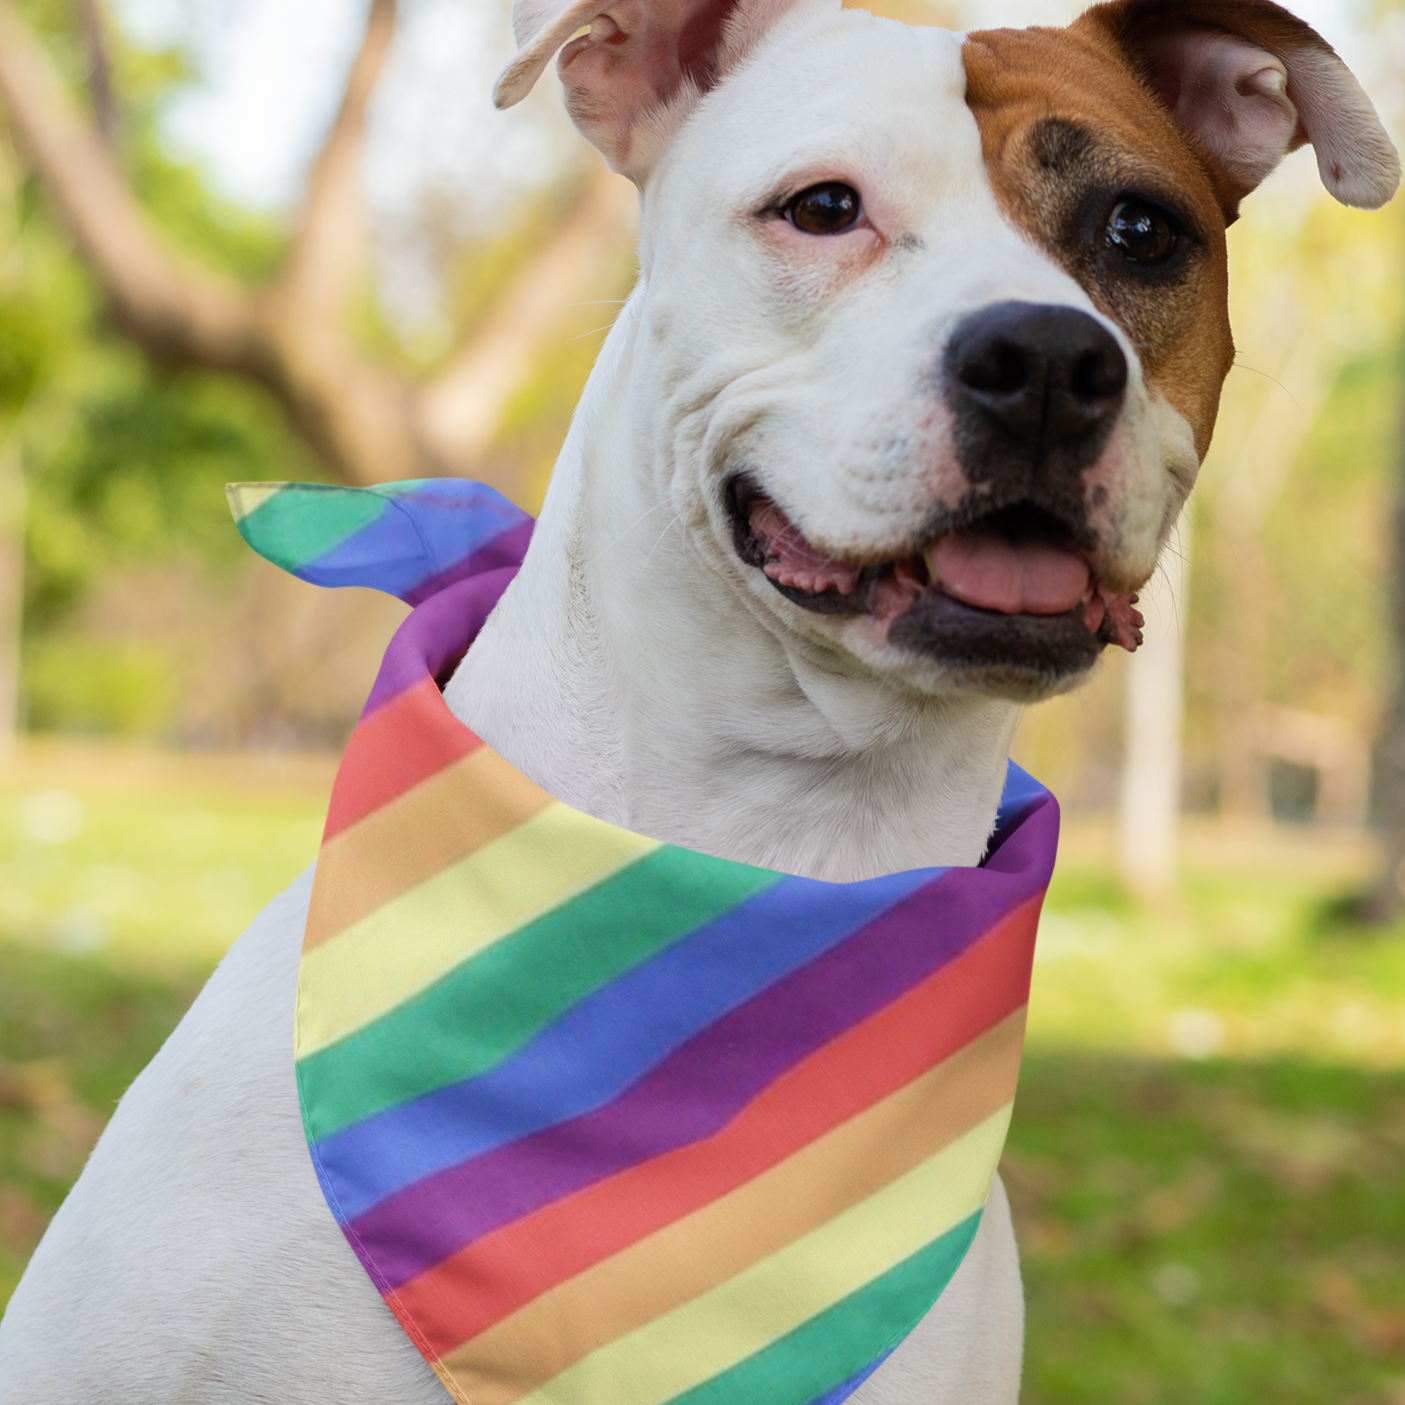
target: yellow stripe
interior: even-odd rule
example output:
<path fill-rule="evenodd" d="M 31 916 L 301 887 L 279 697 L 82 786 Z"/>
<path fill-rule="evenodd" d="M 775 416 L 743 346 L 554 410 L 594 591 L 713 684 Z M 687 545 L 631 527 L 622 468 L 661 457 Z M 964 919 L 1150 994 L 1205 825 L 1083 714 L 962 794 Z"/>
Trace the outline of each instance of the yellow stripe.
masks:
<path fill-rule="evenodd" d="M 321 945 L 389 902 L 488 845 L 554 803 L 550 796 L 483 745 L 460 760 L 440 770 L 351 824 L 322 845 L 304 939 L 305 952 Z"/>
<path fill-rule="evenodd" d="M 237 522 L 248 516 L 270 498 L 274 496 L 286 485 L 282 483 L 254 482 L 240 482 L 226 484 L 226 496 L 232 512 Z"/>
<path fill-rule="evenodd" d="M 353 1032 L 414 995 L 470 957 L 657 848 L 660 843 L 605 824 L 555 802 L 550 807 L 304 954 L 300 968 L 296 1057 L 304 1057 Z"/>
<path fill-rule="evenodd" d="M 550 1288 L 513 1313 L 444 1355 L 443 1364 L 451 1371 L 461 1369 L 474 1405 L 506 1405 L 576 1365 L 605 1341 L 620 1340 L 676 1308 L 682 1308 L 859 1205 L 963 1137 L 1015 1097 L 1026 1013 L 1023 1007 L 926 1072 L 750 1180 Z M 525 1263 L 552 1251 L 549 1239 L 536 1244 L 520 1242 L 516 1251 Z M 559 1224 L 547 1233 L 565 1239 L 571 1230 Z"/>
<path fill-rule="evenodd" d="M 660 1405 L 754 1354 L 903 1261 L 979 1209 L 987 1197 L 1011 1116 L 1012 1102 L 889 1186 L 787 1247 L 689 1303 L 604 1346 L 521 1399 L 523 1405 Z M 463 1373 L 456 1380 L 472 1399 L 479 1384 Z"/>

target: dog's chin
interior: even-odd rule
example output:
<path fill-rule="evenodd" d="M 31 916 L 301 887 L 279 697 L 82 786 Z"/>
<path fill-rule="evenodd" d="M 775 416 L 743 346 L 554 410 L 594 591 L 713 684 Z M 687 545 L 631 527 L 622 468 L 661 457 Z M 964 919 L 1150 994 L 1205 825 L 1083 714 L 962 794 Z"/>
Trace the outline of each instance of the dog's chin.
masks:
<path fill-rule="evenodd" d="M 1068 690 L 1083 680 L 1099 660 L 1107 641 L 1086 627 L 1082 606 L 1058 615 L 1005 614 L 974 608 L 937 589 L 928 589 L 913 607 L 887 625 L 887 641 L 891 649 L 940 667 L 946 687 L 963 692 L 977 692 L 1029 704 Z"/>
<path fill-rule="evenodd" d="M 860 564 L 818 555 L 766 497 L 744 480 L 729 489 L 728 502 L 735 552 L 777 594 L 814 616 L 817 630 L 876 668 L 902 673 L 925 690 L 984 694 L 1027 704 L 1069 690 L 1087 677 L 1108 644 L 1119 642 L 1119 623 L 1099 604 L 1090 610 L 1086 598 L 1069 609 L 1041 612 L 984 608 L 956 597 L 931 576 L 923 551 L 885 562 Z M 809 552 L 807 570 L 776 572 L 778 530 L 789 538 L 786 555 L 791 562 Z"/>

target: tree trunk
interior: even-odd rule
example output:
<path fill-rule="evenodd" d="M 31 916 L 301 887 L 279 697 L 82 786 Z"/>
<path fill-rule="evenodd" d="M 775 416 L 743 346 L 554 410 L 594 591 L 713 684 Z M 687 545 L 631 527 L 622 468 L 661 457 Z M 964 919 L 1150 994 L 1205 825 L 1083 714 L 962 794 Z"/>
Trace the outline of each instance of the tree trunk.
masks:
<path fill-rule="evenodd" d="M 1154 577 L 1141 594 L 1139 604 L 1145 618 L 1144 642 L 1126 662 L 1125 729 L 1118 821 L 1119 871 L 1129 888 L 1146 898 L 1160 897 L 1175 887 L 1180 806 L 1184 636 L 1190 531 L 1189 513 L 1185 513 Z"/>
<path fill-rule="evenodd" d="M 1364 900 L 1362 915 L 1373 922 L 1386 923 L 1397 917 L 1405 905 L 1405 447 L 1396 450 L 1399 460 L 1392 534 L 1390 611 L 1392 651 L 1391 691 L 1382 728 L 1375 747 L 1373 774 L 1373 807 L 1381 833 L 1383 852 L 1383 869 L 1372 892 Z"/>
<path fill-rule="evenodd" d="M 18 432 L 12 427 L 8 436 L 0 445 L 0 763 L 13 753 L 19 721 L 19 672 L 23 594 L 25 503 L 22 455 Z"/>

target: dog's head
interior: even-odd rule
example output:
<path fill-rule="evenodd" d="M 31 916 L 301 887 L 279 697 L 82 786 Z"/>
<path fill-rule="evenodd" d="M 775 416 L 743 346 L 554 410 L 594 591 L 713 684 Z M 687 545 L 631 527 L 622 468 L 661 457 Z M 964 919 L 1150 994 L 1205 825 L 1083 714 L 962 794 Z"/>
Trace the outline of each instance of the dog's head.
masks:
<path fill-rule="evenodd" d="M 513 19 L 523 48 L 498 83 L 500 105 L 520 99 L 558 50 L 568 105 L 581 131 L 643 190 L 643 298 L 631 372 L 645 388 L 639 447 L 703 557 L 728 576 L 772 629 L 848 654 L 851 663 L 930 691 L 973 690 L 1024 700 L 1059 692 L 1087 674 L 1106 643 L 1139 643 L 1134 593 L 1150 576 L 1207 448 L 1233 350 L 1227 314 L 1225 232 L 1240 202 L 1291 149 L 1311 141 L 1326 188 L 1344 203 L 1375 208 L 1393 195 L 1401 167 L 1368 99 L 1325 40 L 1270 0 L 1112 0 L 1065 28 L 954 34 L 843 11 L 828 0 L 516 0 Z"/>

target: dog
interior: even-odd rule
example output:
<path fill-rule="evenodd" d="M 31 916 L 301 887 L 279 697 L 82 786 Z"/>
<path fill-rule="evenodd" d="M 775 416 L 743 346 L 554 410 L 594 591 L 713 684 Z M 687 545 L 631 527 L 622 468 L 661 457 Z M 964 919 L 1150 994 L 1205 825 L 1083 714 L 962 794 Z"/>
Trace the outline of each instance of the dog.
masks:
<path fill-rule="evenodd" d="M 639 281 L 602 350 L 563 449 L 525 564 L 444 691 L 450 709 L 498 752 L 573 808 L 683 847 L 816 878 L 847 882 L 928 864 L 976 864 L 988 843 L 1019 707 L 1077 685 L 1109 644 L 1136 647 L 1135 591 L 1147 581 L 1205 455 L 1231 357 L 1225 233 L 1242 201 L 1291 149 L 1311 141 L 1325 187 L 1344 204 L 1377 208 L 1395 192 L 1400 163 L 1366 96 L 1324 40 L 1270 0 L 1111 0 L 1064 28 L 966 33 L 912 27 L 811 0 L 516 0 L 517 54 L 497 85 L 499 106 L 519 101 L 555 55 L 576 126 L 642 193 Z M 363 1273 L 329 1212 L 308 1159 L 292 1077 L 293 993 L 311 883 L 305 874 L 237 942 L 173 1036 L 128 1093 L 38 1250 L 0 1325 L 0 1402 L 441 1402 L 446 1393 Z M 1024 1319 L 1017 1253 L 998 1179 L 972 1249 L 932 1311 L 852 1397 L 858 1405 L 1005 1405 L 1018 1399 Z"/>

